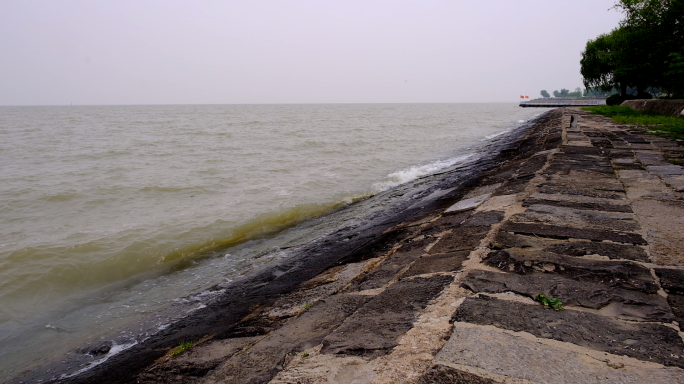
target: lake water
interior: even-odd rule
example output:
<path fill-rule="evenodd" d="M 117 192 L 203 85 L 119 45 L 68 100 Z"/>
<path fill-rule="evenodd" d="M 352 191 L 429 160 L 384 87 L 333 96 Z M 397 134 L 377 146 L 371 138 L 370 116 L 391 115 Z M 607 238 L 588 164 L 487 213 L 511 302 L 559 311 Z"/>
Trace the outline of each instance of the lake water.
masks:
<path fill-rule="evenodd" d="M 501 137 L 541 111 L 510 104 L 370 104 L 348 105 L 219 105 L 0 107 L 0 371 L 7 378 L 73 352 L 79 343 L 111 338 L 112 333 L 125 328 L 115 344 L 120 350 L 150 327 L 163 327 L 172 315 L 161 309 L 184 304 L 184 311 L 191 310 L 207 287 L 232 280 L 279 256 L 284 244 L 309 240 L 326 227 L 296 231 L 298 225 L 340 207 L 458 163 L 478 158 L 478 146 Z"/>

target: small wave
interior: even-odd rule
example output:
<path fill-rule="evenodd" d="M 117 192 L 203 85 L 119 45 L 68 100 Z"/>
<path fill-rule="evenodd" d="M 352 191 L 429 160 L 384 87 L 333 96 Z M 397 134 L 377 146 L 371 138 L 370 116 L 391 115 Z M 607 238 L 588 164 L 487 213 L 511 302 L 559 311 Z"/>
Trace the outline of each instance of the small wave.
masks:
<path fill-rule="evenodd" d="M 177 249 L 163 256 L 159 262 L 165 263 L 181 259 L 191 259 L 198 256 L 211 253 L 253 240 L 275 235 L 280 232 L 293 227 L 303 222 L 355 201 L 361 198 L 352 197 L 326 203 L 299 204 L 286 208 L 257 215 L 250 220 L 230 229 L 225 237 L 212 239 L 204 243 L 196 244 Z"/>
<path fill-rule="evenodd" d="M 71 378 L 81 374 L 103 363 L 113 356 L 138 344 L 137 340 L 132 342 L 125 344 L 114 344 L 111 348 L 109 352 L 102 358 L 98 360 L 94 361 L 90 363 L 85 367 L 73 373 L 69 374 L 61 375 L 60 380 Z"/>
<path fill-rule="evenodd" d="M 387 180 L 372 185 L 372 190 L 376 193 L 382 192 L 394 187 L 411 181 L 416 179 L 439 171 L 464 161 L 473 156 L 473 154 L 469 154 L 445 160 L 440 160 L 423 165 L 418 165 L 403 169 L 392 173 L 387 176 Z"/>
<path fill-rule="evenodd" d="M 501 136 L 510 132 L 510 130 L 506 130 L 499 132 L 489 135 L 485 136 L 485 140 L 490 140 L 497 137 Z"/>

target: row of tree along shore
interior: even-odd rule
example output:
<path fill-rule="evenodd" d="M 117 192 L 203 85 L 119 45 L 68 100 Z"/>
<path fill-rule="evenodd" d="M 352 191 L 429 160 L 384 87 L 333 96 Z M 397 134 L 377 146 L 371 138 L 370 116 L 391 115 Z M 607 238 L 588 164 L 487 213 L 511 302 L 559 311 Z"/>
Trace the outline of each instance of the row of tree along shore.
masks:
<path fill-rule="evenodd" d="M 613 93 L 600 90 L 588 89 L 583 90 L 578 87 L 572 93 L 570 90 L 563 88 L 560 91 L 556 90 L 553 91 L 553 97 L 558 98 L 604 98 L 609 96 Z M 546 90 L 541 90 L 540 94 L 544 98 L 551 98 L 551 94 Z"/>
<path fill-rule="evenodd" d="M 618 104 L 627 99 L 676 98 L 684 98 L 684 0 L 619 0 L 614 7 L 625 16 L 616 29 L 587 42 L 580 61 L 584 86 L 590 90 L 615 93 L 606 100 L 609 105 Z"/>

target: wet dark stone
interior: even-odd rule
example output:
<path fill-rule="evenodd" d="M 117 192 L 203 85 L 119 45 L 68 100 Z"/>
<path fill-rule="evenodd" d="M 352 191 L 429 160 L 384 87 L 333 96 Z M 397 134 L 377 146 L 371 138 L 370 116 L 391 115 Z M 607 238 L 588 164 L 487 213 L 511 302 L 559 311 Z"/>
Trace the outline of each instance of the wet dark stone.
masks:
<path fill-rule="evenodd" d="M 597 147 L 606 148 L 612 148 L 613 146 L 610 140 L 605 138 L 593 138 L 591 139 L 590 140 L 592 145 Z"/>
<path fill-rule="evenodd" d="M 543 249 L 545 251 L 564 255 L 577 256 L 582 256 L 596 254 L 609 257 L 611 259 L 623 259 L 639 261 L 648 261 L 648 257 L 644 249 L 638 246 L 599 242 L 575 241 L 552 245 Z"/>
<path fill-rule="evenodd" d="M 631 144 L 650 144 L 650 141 L 647 141 L 642 138 L 643 137 L 628 135 L 626 135 L 622 137 L 623 140 Z"/>
<path fill-rule="evenodd" d="M 498 382 L 450 367 L 439 364 L 432 367 L 417 380 L 416 384 L 497 384 Z"/>
<path fill-rule="evenodd" d="M 493 195 L 498 196 L 512 194 L 520 193 L 524 191 L 529 183 L 534 174 L 530 175 L 530 177 L 524 178 L 512 178 L 506 181 L 502 186 L 497 189 Z"/>
<path fill-rule="evenodd" d="M 562 134 L 560 131 L 556 130 L 549 130 L 549 133 L 547 134 L 545 139 L 542 145 L 542 149 L 546 150 L 553 149 L 557 148 L 562 142 Z"/>
<path fill-rule="evenodd" d="M 260 316 L 253 318 L 249 318 L 239 322 L 235 327 L 221 335 L 221 339 L 233 338 L 237 338 L 257 336 L 265 335 L 278 328 L 283 323 L 284 319 L 273 317 Z"/>
<path fill-rule="evenodd" d="M 489 226 L 498 223 L 502 221 L 504 217 L 504 211 L 484 211 L 482 212 L 478 212 L 474 214 L 469 218 L 462 223 L 463 226 Z"/>
<path fill-rule="evenodd" d="M 402 278 L 417 275 L 440 272 L 450 272 L 460 270 L 463 263 L 468 257 L 471 251 L 458 251 L 458 252 L 443 254 L 425 255 L 412 264 L 406 272 L 402 274 Z"/>
<path fill-rule="evenodd" d="M 495 169 L 494 172 L 486 176 L 483 181 L 489 184 L 503 183 L 510 179 L 517 171 L 517 166 L 519 162 L 510 162 L 505 165 Z"/>
<path fill-rule="evenodd" d="M 684 324 L 684 270 L 674 269 L 657 268 L 655 271 L 660 280 L 661 285 L 668 294 L 667 300 L 674 314 L 676 319 L 680 323 L 680 330 Z"/>
<path fill-rule="evenodd" d="M 643 170 L 644 168 L 641 163 L 635 163 L 637 162 L 633 163 L 614 163 L 614 167 L 617 169 L 626 170 Z"/>
<path fill-rule="evenodd" d="M 78 353 L 87 354 L 94 356 L 99 356 L 106 355 L 111 349 L 113 345 L 112 341 L 107 341 L 102 343 L 84 348 L 77 351 Z"/>
<path fill-rule="evenodd" d="M 531 157 L 531 158 L 523 163 L 517 172 L 518 176 L 525 175 L 533 174 L 542 168 L 546 164 L 547 160 L 547 154 L 542 154 L 544 155 L 539 155 Z"/>
<path fill-rule="evenodd" d="M 613 173 L 613 168 L 608 160 L 594 156 L 591 158 L 585 155 L 570 155 L 561 153 L 555 155 L 552 160 L 549 167 L 545 169 L 544 174 L 562 173 L 566 173 L 570 170 L 589 171 L 603 173 Z"/>
<path fill-rule="evenodd" d="M 416 238 L 412 238 L 405 240 L 404 244 L 395 252 L 408 253 L 413 253 L 417 252 L 419 255 L 422 254 L 424 248 L 429 244 L 438 240 L 434 237 L 425 236 L 423 237 L 419 236 Z"/>
<path fill-rule="evenodd" d="M 667 300 L 674 314 L 676 321 L 680 324 L 680 329 L 684 328 L 684 295 L 673 293 L 667 295 L 668 296 Z"/>
<path fill-rule="evenodd" d="M 482 239 L 486 236 L 490 228 L 489 226 L 462 226 L 457 228 L 451 233 L 448 234 L 441 238 L 439 242 L 431 248 L 429 253 L 433 254 L 438 253 L 448 253 L 466 250 L 470 251 L 477 247 Z"/>
<path fill-rule="evenodd" d="M 542 184 L 539 190 L 540 193 L 549 194 L 555 194 L 574 195 L 612 199 L 622 199 L 626 198 L 626 194 L 615 191 L 602 190 L 589 187 L 585 188 L 568 185 L 556 185 L 552 183 Z"/>
<path fill-rule="evenodd" d="M 296 318 L 287 323 L 281 328 L 263 338 L 248 349 L 234 355 L 220 365 L 211 375 L 210 379 L 215 382 L 236 383 L 268 383 L 282 368 L 282 363 L 287 355 L 318 345 L 327 336 L 361 306 L 369 301 L 369 297 L 361 295 L 347 295 L 341 294 L 328 297 L 323 301 L 319 302 Z"/>
<path fill-rule="evenodd" d="M 563 162 L 572 163 L 591 163 L 598 164 L 604 166 L 609 164 L 608 158 L 602 150 L 601 154 L 579 153 L 573 152 L 563 151 L 555 154 L 552 158 L 552 163 L 565 163 Z"/>
<path fill-rule="evenodd" d="M 423 248 L 428 244 L 435 241 L 435 238 L 426 238 L 405 244 L 395 252 L 373 269 L 353 280 L 345 290 L 347 292 L 351 292 L 379 288 L 383 286 L 396 277 L 399 272 L 412 262 L 420 257 L 424 253 Z"/>
<path fill-rule="evenodd" d="M 455 214 L 447 215 L 443 216 L 436 220 L 427 224 L 421 229 L 420 234 L 422 235 L 429 236 L 443 232 L 454 228 L 459 226 L 462 222 L 472 215 L 473 211 L 469 209 L 469 211 L 460 212 Z"/>
<path fill-rule="evenodd" d="M 582 282 L 590 282 L 607 286 L 635 290 L 651 294 L 657 293 L 658 287 L 648 269 L 635 263 L 627 261 L 610 261 L 594 260 L 558 255 L 550 253 L 532 256 L 526 255 L 519 255 L 509 250 L 492 251 L 483 259 L 484 263 L 504 271 L 513 272 L 520 274 L 556 274 L 574 280 Z"/>
<path fill-rule="evenodd" d="M 592 131 L 584 130 L 583 133 L 586 136 L 591 138 L 598 137 L 604 137 L 606 136 L 605 132 Z"/>
<path fill-rule="evenodd" d="M 605 155 L 607 151 L 601 148 L 594 147 L 576 146 L 561 146 L 561 153 L 569 155 L 586 155 L 601 156 Z"/>
<path fill-rule="evenodd" d="M 639 245 L 646 245 L 647 243 L 640 234 L 621 232 L 597 229 L 585 229 L 538 224 L 520 223 L 507 222 L 503 225 L 502 230 L 521 234 L 561 239 L 567 239 L 571 238 L 592 240 L 593 241 L 600 241 L 607 240 L 620 243 L 627 243 Z"/>
<path fill-rule="evenodd" d="M 538 337 L 558 340 L 601 351 L 659 363 L 670 366 L 684 367 L 684 360 L 681 356 L 684 345 L 676 330 L 663 325 L 652 323 L 629 322 L 585 312 L 572 310 L 556 311 L 542 307 L 544 306 L 496 299 L 488 297 L 466 298 L 452 317 L 453 321 L 465 322 L 483 325 L 490 325 L 518 332 L 525 331 Z"/>
<path fill-rule="evenodd" d="M 609 153 L 609 157 L 612 158 L 634 158 L 634 152 L 630 150 L 616 149 L 611 149 Z"/>
<path fill-rule="evenodd" d="M 403 280 L 390 286 L 351 316 L 338 328 L 324 339 L 321 353 L 328 354 L 343 354 L 365 356 L 373 358 L 389 353 L 398 343 L 400 337 L 412 328 L 418 312 L 425 308 L 431 300 L 435 297 L 449 284 L 453 281 L 453 276 L 448 276 L 438 275 L 424 278 L 419 277 Z"/>
<path fill-rule="evenodd" d="M 644 249 L 638 246 L 602 242 L 586 241 L 565 241 L 561 242 L 555 240 L 514 234 L 509 232 L 502 231 L 497 233 L 491 244 L 491 248 L 495 249 L 518 248 L 527 248 L 534 247 L 538 248 L 540 253 L 548 252 L 563 255 L 574 256 L 578 257 L 596 254 L 609 257 L 611 259 L 624 259 L 638 261 L 648 261 L 648 257 Z"/>
<path fill-rule="evenodd" d="M 656 268 L 655 271 L 660 280 L 661 285 L 665 291 L 669 293 L 673 293 L 684 294 L 684 270 L 676 269 Z"/>
<path fill-rule="evenodd" d="M 496 293 L 513 292 L 534 299 L 541 293 L 549 297 L 560 299 L 564 305 L 570 305 L 596 309 L 601 309 L 613 303 L 611 313 L 629 318 L 649 321 L 670 322 L 675 319 L 666 299 L 658 294 L 647 294 L 635 291 L 611 287 L 584 281 L 580 282 L 559 276 L 537 275 L 520 275 L 479 270 L 471 270 L 463 280 L 461 286 L 476 292 Z"/>
<path fill-rule="evenodd" d="M 380 234 L 370 240 L 340 260 L 337 265 L 339 265 L 367 260 L 379 256 L 383 256 L 399 242 L 411 236 L 416 229 L 411 228 L 396 228 Z"/>
<path fill-rule="evenodd" d="M 549 205 L 561 207 L 574 208 L 588 210 L 597 210 L 609 212 L 619 212 L 632 213 L 633 211 L 629 205 L 621 205 L 606 203 L 583 202 L 563 201 L 559 201 L 543 199 L 529 198 L 523 200 L 523 206 L 529 206 L 539 204 Z"/>
<path fill-rule="evenodd" d="M 173 384 L 186 384 L 195 383 L 220 364 L 220 360 L 204 362 L 194 363 L 196 362 L 187 362 L 172 364 L 164 364 L 156 365 L 149 370 L 142 372 L 136 379 L 135 384 L 154 384 L 158 383 Z"/>
<path fill-rule="evenodd" d="M 503 231 L 499 231 L 494 238 L 490 244 L 490 248 L 495 249 L 518 248 L 523 248 L 534 247 L 537 241 L 537 238 L 527 237 L 529 236 L 518 235 L 508 232 Z"/>

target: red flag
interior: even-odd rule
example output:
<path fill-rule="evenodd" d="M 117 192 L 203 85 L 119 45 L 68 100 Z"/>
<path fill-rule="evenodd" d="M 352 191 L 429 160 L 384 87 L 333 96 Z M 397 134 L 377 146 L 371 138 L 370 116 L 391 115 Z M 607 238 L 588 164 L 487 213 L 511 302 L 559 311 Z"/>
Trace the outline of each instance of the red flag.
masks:
<path fill-rule="evenodd" d="M 524 99 L 524 96 L 521 95 L 520 98 L 523 99 Z"/>
<path fill-rule="evenodd" d="M 526 96 L 524 97 L 529 99 L 529 96 Z"/>

